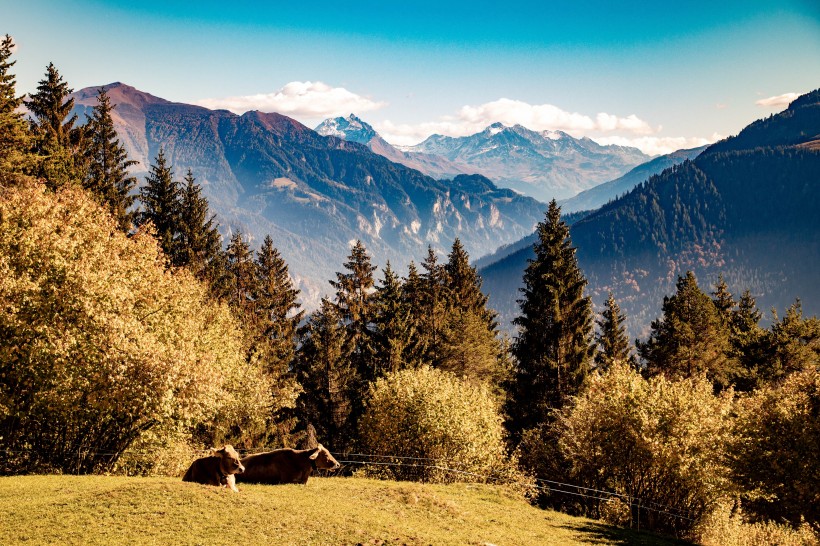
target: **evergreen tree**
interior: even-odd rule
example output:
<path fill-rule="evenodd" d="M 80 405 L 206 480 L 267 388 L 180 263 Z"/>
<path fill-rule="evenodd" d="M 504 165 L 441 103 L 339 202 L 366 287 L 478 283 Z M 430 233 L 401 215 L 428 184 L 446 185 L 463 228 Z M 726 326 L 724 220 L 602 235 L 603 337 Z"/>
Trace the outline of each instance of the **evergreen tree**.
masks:
<path fill-rule="evenodd" d="M 70 115 L 74 105 L 74 99 L 69 96 L 73 91 L 64 80 L 51 62 L 47 68 L 45 79 L 40 81 L 37 90 L 25 103 L 33 118 L 32 127 L 35 138 L 35 149 L 37 154 L 42 157 L 36 176 L 43 177 L 52 188 L 61 186 L 71 181 L 82 181 L 85 176 L 82 150 L 84 146 L 85 132 L 83 127 L 75 127 L 77 115 Z"/>
<path fill-rule="evenodd" d="M 717 308 L 711 299 L 699 287 L 693 273 L 689 270 L 684 277 L 679 277 L 675 295 L 663 298 L 663 318 L 652 322 L 650 338 L 644 343 L 638 342 L 638 352 L 646 363 L 646 371 L 649 376 L 663 374 L 668 377 L 685 378 L 705 373 L 718 389 L 726 387 L 734 380 L 736 372 L 733 361 L 727 356 L 728 342 L 728 329 L 724 326 Z"/>
<path fill-rule="evenodd" d="M 128 174 L 128 168 L 138 162 L 128 159 L 125 149 L 117 137 L 111 114 L 113 107 L 104 87 L 100 87 L 97 98 L 97 103 L 87 124 L 87 145 L 84 151 L 88 171 L 83 185 L 95 194 L 103 205 L 107 207 L 115 218 L 124 232 L 130 232 L 134 219 L 134 214 L 131 210 L 135 197 L 130 193 L 137 183 L 136 178 Z"/>
<path fill-rule="evenodd" d="M 787 310 L 782 319 L 778 320 L 776 312 L 772 310 L 773 322 L 770 328 L 761 339 L 761 364 L 759 373 L 761 381 L 774 382 L 779 382 L 795 372 L 811 369 L 820 369 L 820 319 L 813 317 L 804 317 L 800 300 L 796 300 Z"/>
<path fill-rule="evenodd" d="M 258 330 L 260 320 L 257 314 L 257 305 L 256 296 L 260 292 L 256 266 L 249 243 L 244 239 L 241 232 L 237 231 L 231 238 L 226 250 L 228 282 L 227 300 L 237 316 L 242 320 L 245 330 L 251 334 Z"/>
<path fill-rule="evenodd" d="M 162 249 L 173 264 L 178 248 L 178 232 L 180 224 L 180 191 L 179 183 L 175 181 L 171 167 L 167 162 L 163 149 L 161 147 L 154 162 L 150 167 L 150 172 L 146 179 L 146 184 L 140 190 L 140 197 L 143 209 L 138 216 L 139 225 L 143 225 L 149 222 L 153 224 L 157 237 Z"/>
<path fill-rule="evenodd" d="M 514 321 L 520 330 L 511 348 L 516 361 L 507 408 L 509 429 L 515 440 L 520 439 L 521 432 L 551 422 L 553 412 L 563 406 L 570 397 L 579 391 L 590 368 L 590 359 L 593 353 L 592 337 L 593 321 L 591 300 L 583 294 L 587 282 L 580 269 L 570 240 L 568 226 L 560 219 L 560 209 L 554 199 L 549 205 L 545 220 L 537 225 L 538 241 L 534 244 L 535 258 L 530 260 L 524 274 L 524 287 L 520 289 L 523 296 L 518 302 L 522 312 Z"/>
<path fill-rule="evenodd" d="M 488 298 L 481 290 L 482 281 L 476 270 L 469 262 L 469 256 L 458 238 L 456 237 L 444 268 L 447 280 L 451 302 L 454 307 L 464 312 L 471 311 L 484 316 L 489 330 L 494 331 L 497 327 L 496 314 L 487 308 Z"/>
<path fill-rule="evenodd" d="M 417 367 L 431 363 L 427 360 L 429 339 L 423 330 L 424 326 L 425 312 L 423 299 L 424 283 L 414 262 L 412 260 L 408 267 L 408 274 L 401 287 L 401 297 L 403 305 L 408 311 L 409 327 L 414 333 L 411 337 L 411 342 L 405 351 L 405 362 L 408 367 Z"/>
<path fill-rule="evenodd" d="M 419 294 L 421 309 L 419 330 L 424 339 L 425 350 L 424 360 L 435 367 L 439 365 L 444 355 L 444 331 L 446 327 L 449 302 L 449 293 L 447 285 L 447 273 L 442 265 L 438 263 L 438 257 L 432 247 L 428 245 L 428 253 L 422 264 L 423 272 L 420 276 L 421 281 Z"/>
<path fill-rule="evenodd" d="M 34 157 L 29 152 L 31 145 L 31 135 L 22 113 L 17 111 L 18 107 L 23 103 L 22 98 L 16 96 L 16 83 L 15 76 L 10 71 L 17 61 L 10 61 L 14 41 L 7 33 L 0 43 L 0 184 L 14 181 L 22 174 L 33 169 L 34 163 Z"/>
<path fill-rule="evenodd" d="M 598 370 L 604 372 L 617 362 L 635 364 L 624 324 L 625 319 L 619 306 L 610 291 L 601 315 L 601 319 L 596 321 L 599 330 L 595 337 L 598 350 L 595 355 L 595 362 Z"/>
<path fill-rule="evenodd" d="M 179 215 L 179 239 L 175 256 L 175 265 L 188 267 L 198 278 L 203 279 L 208 277 L 208 269 L 214 261 L 221 249 L 221 237 L 218 231 L 218 226 L 214 223 L 215 215 L 210 214 L 209 204 L 206 198 L 202 195 L 200 186 L 196 184 L 193 174 L 189 168 L 184 179 L 185 183 L 180 192 Z"/>
<path fill-rule="evenodd" d="M 735 308 L 736 304 L 731 293 L 729 292 L 728 287 L 724 279 L 721 273 L 712 296 L 712 300 L 724 324 L 727 325 L 731 322 L 733 309 Z"/>
<path fill-rule="evenodd" d="M 329 281 L 336 291 L 335 304 L 339 315 L 344 322 L 347 335 L 348 354 L 363 383 L 373 380 L 378 373 L 371 327 L 374 313 L 373 304 L 374 280 L 373 276 L 376 266 L 371 265 L 370 257 L 361 241 L 356 241 L 344 266 L 346 272 L 336 272 L 337 281 Z"/>
<path fill-rule="evenodd" d="M 296 363 L 297 378 L 304 390 L 296 402 L 301 422 L 315 427 L 318 436 L 335 451 L 343 451 L 351 446 L 355 430 L 352 416 L 354 395 L 358 392 L 358 375 L 346 352 L 346 332 L 336 305 L 323 298 L 320 309 L 310 316 L 307 323 L 300 331 L 301 342 Z"/>
<path fill-rule="evenodd" d="M 269 345 L 273 365 L 284 373 L 290 368 L 295 357 L 297 328 L 305 312 L 298 310 L 301 306 L 297 300 L 300 291 L 295 288 L 289 274 L 288 267 L 278 250 L 274 247 L 270 235 L 266 237 L 256 257 L 257 289 L 256 306 L 260 315 L 260 333 Z"/>
<path fill-rule="evenodd" d="M 383 271 L 384 278 L 376 288 L 375 299 L 375 313 L 374 324 L 376 336 L 376 352 L 375 359 L 380 365 L 385 373 L 395 372 L 407 367 L 408 358 L 407 353 L 412 350 L 414 340 L 417 336 L 414 322 L 410 309 L 403 298 L 402 283 L 388 261 L 386 267 Z"/>
<path fill-rule="evenodd" d="M 732 359 L 736 359 L 739 365 L 739 376 L 735 383 L 735 388 L 740 391 L 750 391 L 763 386 L 765 380 L 762 375 L 764 357 L 762 341 L 766 332 L 759 324 L 763 314 L 757 309 L 756 301 L 747 288 L 743 293 L 731 315 L 729 339 L 729 353 Z"/>

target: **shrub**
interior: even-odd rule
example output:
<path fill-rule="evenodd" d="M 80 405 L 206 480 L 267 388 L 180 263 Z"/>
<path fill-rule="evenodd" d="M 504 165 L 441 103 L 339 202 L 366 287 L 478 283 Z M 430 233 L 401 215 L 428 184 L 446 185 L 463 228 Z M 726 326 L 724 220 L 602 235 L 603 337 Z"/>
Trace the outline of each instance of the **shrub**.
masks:
<path fill-rule="evenodd" d="M 384 474 L 395 479 L 414 479 L 439 482 L 464 481 L 484 481 L 487 476 L 502 474 L 508 477 L 511 466 L 507 461 L 502 423 L 492 392 L 485 385 L 460 379 L 450 373 L 426 367 L 416 369 L 408 369 L 388 374 L 371 385 L 365 411 L 360 422 L 360 437 L 364 448 L 369 454 L 384 456 L 380 461 L 402 466 L 385 466 Z M 457 470 L 463 473 L 447 471 L 444 467 Z"/>
<path fill-rule="evenodd" d="M 699 544 L 706 546 L 817 546 L 820 542 L 820 538 L 805 522 L 795 529 L 789 525 L 767 521 L 750 523 L 745 521 L 743 515 L 740 511 L 732 512 L 730 503 L 723 503 L 703 519 L 694 530 Z"/>
<path fill-rule="evenodd" d="M 814 525 L 820 524 L 820 458 L 817 453 L 820 442 L 820 374 L 814 367 L 791 375 L 780 385 L 766 387 L 739 401 L 733 439 L 728 452 L 733 478 L 743 488 L 745 504 L 751 514 L 764 519 L 786 519 L 797 526 L 803 518 Z"/>
<path fill-rule="evenodd" d="M 200 424 L 210 428 L 259 419 L 256 409 L 269 406 L 269 389 L 258 370 L 244 364 L 238 327 L 226 307 L 209 302 L 204 288 L 187 271 L 166 269 L 165 258 L 148 232 L 128 237 L 119 231 L 113 219 L 79 188 L 67 188 L 51 194 L 35 183 L 0 191 L 0 419 L 0 443 L 11 451 L 0 454 L 0 473 L 48 468 L 66 472 L 108 471 L 124 451 L 149 430 L 155 438 L 173 437 Z"/>
<path fill-rule="evenodd" d="M 727 470 L 720 460 L 728 434 L 728 417 L 732 404 L 732 393 L 714 397 L 711 382 L 704 377 L 673 381 L 659 376 L 646 380 L 626 365 L 615 365 L 604 375 L 594 374 L 585 390 L 567 407 L 559 413 L 554 433 L 561 455 L 568 466 L 568 481 L 593 488 L 611 491 L 641 500 L 640 527 L 669 531 L 685 531 L 730 490 Z M 600 507 L 592 506 L 594 512 L 600 513 Z"/>

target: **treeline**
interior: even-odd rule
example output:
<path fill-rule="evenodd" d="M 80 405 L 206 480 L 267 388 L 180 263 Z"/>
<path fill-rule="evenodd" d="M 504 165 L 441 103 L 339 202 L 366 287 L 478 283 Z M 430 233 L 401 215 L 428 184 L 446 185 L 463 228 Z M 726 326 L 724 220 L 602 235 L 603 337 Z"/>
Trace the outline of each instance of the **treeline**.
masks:
<path fill-rule="evenodd" d="M 809 541 L 820 520 L 820 470 L 815 452 L 820 438 L 820 320 L 804 317 L 798 301 L 766 329 L 750 292 L 734 297 L 720 277 L 711 293 L 704 292 L 691 272 L 679 279 L 646 341 L 629 341 L 619 303 L 610 295 L 596 318 L 567 228 L 554 201 L 540 224 L 520 295 L 516 338 L 503 338 L 468 256 L 457 238 L 445 256 L 429 248 L 427 256 L 401 274 L 388 264 L 379 272 L 361 241 L 353 244 L 319 309 L 305 317 L 286 264 L 268 236 L 257 250 L 238 232 L 224 245 L 192 172 L 180 183 L 160 150 L 139 193 L 127 171 L 130 163 L 116 137 L 104 89 L 91 118 L 82 126 L 70 117 L 70 91 L 52 65 L 28 104 L 33 120 L 23 119 L 11 69 L 11 38 L 0 44 L 0 330 L 0 473 L 35 471 L 173 473 L 191 461 L 192 451 L 229 441 L 242 450 L 297 445 L 319 439 L 335 452 L 360 452 L 380 459 L 366 471 L 399 479 L 499 479 L 529 486 L 537 503 L 625 524 L 631 523 L 715 543 L 732 533 L 766 535 L 769 542 Z M 699 219 L 680 228 L 699 232 Z"/>

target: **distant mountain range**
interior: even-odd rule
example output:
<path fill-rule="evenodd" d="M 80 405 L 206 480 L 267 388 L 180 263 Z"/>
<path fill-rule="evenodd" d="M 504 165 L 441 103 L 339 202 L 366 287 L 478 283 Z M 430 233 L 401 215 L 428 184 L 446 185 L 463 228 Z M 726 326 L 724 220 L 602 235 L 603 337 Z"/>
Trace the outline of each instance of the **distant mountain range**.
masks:
<path fill-rule="evenodd" d="M 618 146 L 602 146 L 587 138 L 576 139 L 560 131 L 532 131 L 519 125 L 508 127 L 498 123 L 492 124 L 483 131 L 467 137 L 449 137 L 433 135 L 420 144 L 399 149 L 390 145 L 369 125 L 352 114 L 346 118 L 327 119 L 315 129 L 321 134 L 333 136 L 367 145 L 371 150 L 392 160 L 417 169 L 433 177 L 451 176 L 460 173 L 479 173 L 489 178 L 502 187 L 507 187 L 545 202 L 553 198 L 569 198 L 581 191 L 618 177 L 651 158 L 635 148 Z"/>
<path fill-rule="evenodd" d="M 571 226 L 571 234 L 580 264 L 589 281 L 588 292 L 599 307 L 611 289 L 626 313 L 632 335 L 645 335 L 650 322 L 659 315 L 663 297 L 673 292 L 677 276 L 690 269 L 696 273 L 703 289 L 709 291 L 721 272 L 735 295 L 749 288 L 764 312 L 774 307 L 781 311 L 799 297 L 807 314 L 820 313 L 820 222 L 816 219 L 820 206 L 820 89 L 798 98 L 785 111 L 750 125 L 737 135 L 710 146 L 697 157 L 667 169 L 637 186 L 634 190 L 582 218 Z M 480 270 L 492 304 L 507 321 L 519 312 L 515 302 L 528 257 L 532 257 L 532 247 L 511 245 L 519 249 Z"/>
<path fill-rule="evenodd" d="M 363 145 L 332 136 L 324 137 L 294 120 L 276 113 L 248 112 L 240 116 L 229 112 L 167 101 L 118 82 L 105 86 L 113 104 L 115 126 L 131 157 L 140 162 L 135 171 L 144 175 L 161 145 L 180 180 L 189 167 L 201 185 L 226 235 L 238 229 L 251 237 L 254 247 L 269 233 L 290 266 L 308 304 L 315 304 L 321 294 L 328 292 L 328 281 L 341 269 L 353 240 L 362 239 L 377 265 L 384 266 L 388 259 L 400 272 L 410 260 L 423 258 L 428 244 L 444 253 L 458 236 L 472 256 L 479 256 L 531 232 L 543 212 L 543 204 L 507 189 L 500 189 L 480 175 L 459 175 L 450 180 L 436 180 L 401 164 L 394 163 Z M 97 87 L 75 92 L 75 110 L 82 120 L 96 104 Z"/>

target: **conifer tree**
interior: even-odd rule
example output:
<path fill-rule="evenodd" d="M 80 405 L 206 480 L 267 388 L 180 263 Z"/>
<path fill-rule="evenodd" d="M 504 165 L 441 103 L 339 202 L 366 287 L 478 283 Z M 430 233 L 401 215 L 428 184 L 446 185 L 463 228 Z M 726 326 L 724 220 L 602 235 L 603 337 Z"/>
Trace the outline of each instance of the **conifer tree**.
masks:
<path fill-rule="evenodd" d="M 593 321 L 591 300 L 583 294 L 587 282 L 578 265 L 574 249 L 571 245 L 568 226 L 560 219 L 560 209 L 554 199 L 549 205 L 545 220 L 537 225 L 538 241 L 534 244 L 535 258 L 530 260 L 524 274 L 524 285 L 519 303 L 522 312 L 513 322 L 520 328 L 512 349 L 516 362 L 507 408 L 509 429 L 515 440 L 519 440 L 521 432 L 551 422 L 553 412 L 563 406 L 569 397 L 577 393 L 588 373 L 593 352 L 592 337 Z"/>
<path fill-rule="evenodd" d="M 45 179 L 52 188 L 61 186 L 71 181 L 82 181 L 85 176 L 82 151 L 85 138 L 85 131 L 83 127 L 74 127 L 78 116 L 70 114 L 74 105 L 74 99 L 69 96 L 73 91 L 64 80 L 51 62 L 47 68 L 45 78 L 39 82 L 37 90 L 25 103 L 33 118 L 32 127 L 35 138 L 36 153 L 42 158 L 37 175 Z"/>
<path fill-rule="evenodd" d="M 407 367 L 408 353 L 412 348 L 416 332 L 414 321 L 410 309 L 406 304 L 402 296 L 402 283 L 388 261 L 386 266 L 383 270 L 383 281 L 376 287 L 375 300 L 375 315 L 374 322 L 376 337 L 376 351 L 375 360 L 379 365 L 384 373 L 395 372 Z"/>
<path fill-rule="evenodd" d="M 268 234 L 256 256 L 257 292 L 255 299 L 255 303 L 260 315 L 260 333 L 270 347 L 271 359 L 276 367 L 284 374 L 289 369 L 295 356 L 297 328 L 305 312 L 298 310 L 301 306 L 297 299 L 300 291 L 295 288 L 289 274 L 288 267 Z"/>
<path fill-rule="evenodd" d="M 496 314 L 491 310 L 487 308 L 488 298 L 481 290 L 482 280 L 475 268 L 469 264 L 469 256 L 458 238 L 455 238 L 447 262 L 444 267 L 446 275 L 451 303 L 454 307 L 464 312 L 471 311 L 483 316 L 487 323 L 488 330 L 495 332 L 497 327 Z"/>
<path fill-rule="evenodd" d="M 23 103 L 22 98 L 16 96 L 16 84 L 15 75 L 10 72 L 16 61 L 10 61 L 12 54 L 13 40 L 7 33 L 0 43 L 0 185 L 16 180 L 20 175 L 33 169 L 34 165 L 34 157 L 29 151 L 31 144 L 31 136 L 28 125 L 25 121 L 22 113 L 17 111 L 18 107 Z"/>
<path fill-rule="evenodd" d="M 139 226 L 151 222 L 154 226 L 158 241 L 171 262 L 176 255 L 178 247 L 178 234 L 180 223 L 180 189 L 179 184 L 174 178 L 171 167 L 167 162 L 163 149 L 161 147 L 146 179 L 146 184 L 140 190 L 140 199 L 144 208 L 138 215 Z"/>
<path fill-rule="evenodd" d="M 760 377 L 763 381 L 772 382 L 781 381 L 793 373 L 811 369 L 820 369 L 820 320 L 816 317 L 804 317 L 801 303 L 798 298 L 787 310 L 782 319 L 778 319 L 777 313 L 772 309 L 773 323 L 761 340 L 762 347 Z"/>
<path fill-rule="evenodd" d="M 179 238 L 175 257 L 175 265 L 187 267 L 201 280 L 207 277 L 207 271 L 221 250 L 221 237 L 218 231 L 218 227 L 215 223 L 215 215 L 211 214 L 208 201 L 202 194 L 200 186 L 196 184 L 192 171 L 188 169 L 180 192 L 179 217 Z"/>
<path fill-rule="evenodd" d="M 678 278 L 675 295 L 663 298 L 663 318 L 652 322 L 650 338 L 646 342 L 637 344 L 639 353 L 646 363 L 646 371 L 649 376 L 661 374 L 674 378 L 687 378 L 703 373 L 714 383 L 716 388 L 724 388 L 732 382 L 736 374 L 735 365 L 727 355 L 728 343 L 728 329 L 724 326 L 717 308 L 711 299 L 699 287 L 693 273 L 689 271 L 685 276 Z"/>
<path fill-rule="evenodd" d="M 237 231 L 231 238 L 226 250 L 228 280 L 229 290 L 226 299 L 237 315 L 243 321 L 246 331 L 252 333 L 258 330 L 259 320 L 257 313 L 257 306 L 256 297 L 259 292 L 259 280 L 253 255 L 249 244 L 243 237 L 241 232 Z"/>
<path fill-rule="evenodd" d="M 763 386 L 765 381 L 763 374 L 765 355 L 762 341 L 766 332 L 759 324 L 763 314 L 758 310 L 755 299 L 747 288 L 743 293 L 731 315 L 729 338 L 729 353 L 732 359 L 736 359 L 739 365 L 739 376 L 735 382 L 735 388 L 740 391 L 750 391 Z"/>
<path fill-rule="evenodd" d="M 421 308 L 419 332 L 425 339 L 426 353 L 423 359 L 435 367 L 439 365 L 444 355 L 444 331 L 446 327 L 449 302 L 449 293 L 447 285 L 447 273 L 442 265 L 438 263 L 438 257 L 432 246 L 428 246 L 428 253 L 422 264 L 423 272 L 420 276 L 420 300 Z"/>
<path fill-rule="evenodd" d="M 128 174 L 128 168 L 138 162 L 128 159 L 124 146 L 118 140 L 111 114 L 113 106 L 103 86 L 98 91 L 97 103 L 87 124 L 87 145 L 84 151 L 86 164 L 88 168 L 83 185 L 94 193 L 102 204 L 109 209 L 124 232 L 130 232 L 134 219 L 134 214 L 131 210 L 135 197 L 130 193 L 137 183 L 136 178 Z"/>
<path fill-rule="evenodd" d="M 598 349 L 595 355 L 595 362 L 598 370 L 604 372 L 617 362 L 635 364 L 631 351 L 629 340 L 623 323 L 625 319 L 619 306 L 610 291 L 601 315 L 601 319 L 596 322 L 599 328 L 595 338 Z"/>
<path fill-rule="evenodd" d="M 346 272 L 336 272 L 336 281 L 329 281 L 336 291 L 335 304 L 339 315 L 344 322 L 347 335 L 348 352 L 362 382 L 372 381 L 376 376 L 375 350 L 371 326 L 374 314 L 373 303 L 374 280 L 373 273 L 376 268 L 371 262 L 363 243 L 357 240 L 352 249 L 347 261 L 344 265 Z"/>
<path fill-rule="evenodd" d="M 714 292 L 712 292 L 712 300 L 724 324 L 728 325 L 731 321 L 732 317 L 732 312 L 736 305 L 732 295 L 729 291 L 722 274 L 720 274 Z"/>
<path fill-rule="evenodd" d="M 412 260 L 408 267 L 408 273 L 401 287 L 401 296 L 403 305 L 409 312 L 409 326 L 414 332 L 411 343 L 406 350 L 405 362 L 408 367 L 417 367 L 430 363 L 427 359 L 429 337 L 423 332 L 425 313 L 423 298 L 424 284 L 415 264 Z"/>
<path fill-rule="evenodd" d="M 301 422 L 315 427 L 317 435 L 335 451 L 344 451 L 351 445 L 355 429 L 352 417 L 354 397 L 358 391 L 358 374 L 346 352 L 346 332 L 336 305 L 324 298 L 319 310 L 310 316 L 307 323 L 300 331 L 301 342 L 296 363 L 297 378 L 304 390 L 296 402 Z"/>

